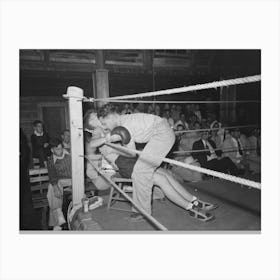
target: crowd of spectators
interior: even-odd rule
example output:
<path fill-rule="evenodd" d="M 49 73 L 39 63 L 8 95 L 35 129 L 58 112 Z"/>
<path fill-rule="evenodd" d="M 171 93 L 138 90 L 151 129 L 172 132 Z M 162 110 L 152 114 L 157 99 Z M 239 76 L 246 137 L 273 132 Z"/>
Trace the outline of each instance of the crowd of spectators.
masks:
<path fill-rule="evenodd" d="M 184 160 L 190 162 L 190 158 L 185 158 L 190 157 L 204 167 L 209 166 L 213 169 L 237 175 L 246 172 L 260 173 L 260 128 L 242 128 L 242 124 L 234 122 L 228 123 L 221 123 L 215 111 L 205 110 L 204 106 L 195 103 L 181 104 L 172 104 L 140 103 L 136 105 L 126 103 L 119 105 L 119 112 L 122 114 L 128 114 L 141 112 L 145 113 L 154 114 L 166 119 L 169 124 L 174 130 L 176 134 L 176 142 L 171 152 L 178 151 L 184 152 Z M 172 156 L 178 160 L 183 159 L 176 153 Z M 202 148 L 200 141 L 206 144 Z M 225 130 L 224 127 L 233 127 Z M 202 157 L 207 163 L 201 161 Z M 201 149 L 205 150 L 206 155 Z M 240 130 L 237 126 L 241 126 Z M 210 160 L 212 165 L 209 165 Z M 226 157 L 227 161 L 224 160 Z"/>

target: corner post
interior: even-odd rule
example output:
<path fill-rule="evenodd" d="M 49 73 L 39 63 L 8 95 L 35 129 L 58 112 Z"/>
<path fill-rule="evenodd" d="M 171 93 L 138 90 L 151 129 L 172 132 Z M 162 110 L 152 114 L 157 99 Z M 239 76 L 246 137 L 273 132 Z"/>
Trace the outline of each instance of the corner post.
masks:
<path fill-rule="evenodd" d="M 71 86 L 67 88 L 67 94 L 62 96 L 68 99 L 69 113 L 70 126 L 71 148 L 72 187 L 72 194 L 73 206 L 80 203 L 83 197 L 85 192 L 84 175 L 84 147 L 83 130 L 80 128 L 83 128 L 83 119 L 82 100 L 84 96 L 81 88 Z"/>

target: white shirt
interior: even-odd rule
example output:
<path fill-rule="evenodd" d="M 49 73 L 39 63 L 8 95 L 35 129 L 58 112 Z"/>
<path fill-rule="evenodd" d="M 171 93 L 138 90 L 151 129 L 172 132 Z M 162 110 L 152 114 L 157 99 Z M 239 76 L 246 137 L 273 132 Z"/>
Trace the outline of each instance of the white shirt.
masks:
<path fill-rule="evenodd" d="M 237 151 L 236 158 L 240 158 L 243 156 L 241 155 L 240 155 L 238 147 L 238 141 L 239 143 L 242 151 L 243 149 L 241 142 L 240 143 L 239 139 L 237 140 L 233 137 L 232 136 L 232 141 L 234 145 L 237 149 Z"/>
<path fill-rule="evenodd" d="M 202 143 L 203 142 L 205 148 L 208 149 L 209 149 L 211 155 L 209 157 L 207 154 L 207 161 L 214 159 L 218 158 L 217 157 L 213 148 L 209 142 L 202 139 Z"/>
<path fill-rule="evenodd" d="M 44 134 L 44 132 L 42 132 L 40 133 L 35 130 L 34 129 L 34 134 L 37 136 L 43 136 Z"/>
<path fill-rule="evenodd" d="M 120 125 L 126 128 L 130 133 L 131 137 L 131 141 L 139 143 L 147 143 L 151 138 L 154 134 L 155 129 L 158 124 L 163 120 L 162 118 L 155 115 L 143 113 L 134 113 L 136 114 L 132 114 L 122 115 L 120 117 Z"/>
<path fill-rule="evenodd" d="M 69 152 L 67 150 L 63 149 L 63 152 L 61 157 L 59 157 L 54 154 L 53 153 L 53 157 L 54 165 L 58 159 L 63 159 L 67 153 L 68 156 L 69 154 Z"/>

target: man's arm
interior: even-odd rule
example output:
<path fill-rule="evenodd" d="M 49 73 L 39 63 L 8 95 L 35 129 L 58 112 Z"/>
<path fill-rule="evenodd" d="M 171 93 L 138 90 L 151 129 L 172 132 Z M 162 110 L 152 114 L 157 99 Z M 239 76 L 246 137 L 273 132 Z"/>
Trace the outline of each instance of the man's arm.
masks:
<path fill-rule="evenodd" d="M 54 164 L 52 156 L 48 161 L 47 163 L 47 167 L 48 171 L 49 181 L 52 185 L 56 185 L 58 181 L 58 177 Z"/>

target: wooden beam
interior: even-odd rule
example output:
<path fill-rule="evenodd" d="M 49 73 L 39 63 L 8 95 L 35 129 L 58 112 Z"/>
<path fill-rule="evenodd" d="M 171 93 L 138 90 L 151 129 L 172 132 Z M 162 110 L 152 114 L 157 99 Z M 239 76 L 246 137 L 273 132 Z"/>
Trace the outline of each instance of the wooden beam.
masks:
<path fill-rule="evenodd" d="M 73 206 L 80 203 L 83 197 L 85 192 L 84 179 L 84 150 L 83 131 L 79 128 L 83 127 L 83 119 L 82 106 L 83 90 L 77 87 L 70 86 L 67 90 L 67 94 L 63 97 L 68 98 L 69 110 L 70 127 L 71 147 L 71 153 L 72 175 L 72 188 Z"/>
<path fill-rule="evenodd" d="M 105 62 L 103 50 L 96 50 L 96 61 L 97 69 L 104 69 L 104 66 Z"/>

